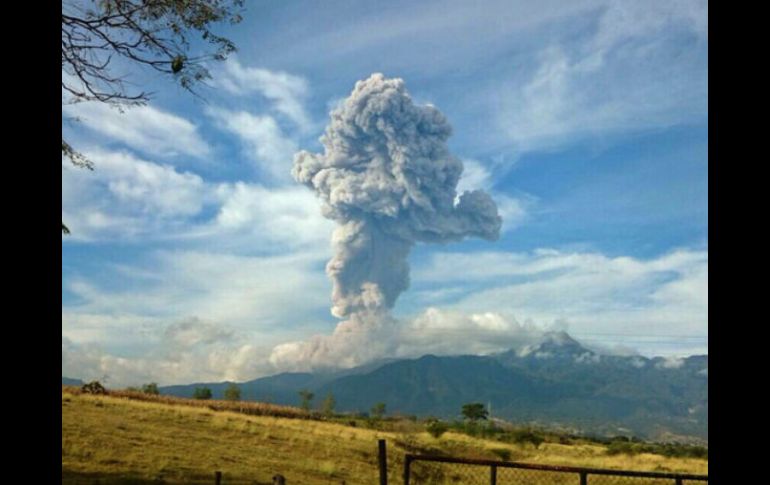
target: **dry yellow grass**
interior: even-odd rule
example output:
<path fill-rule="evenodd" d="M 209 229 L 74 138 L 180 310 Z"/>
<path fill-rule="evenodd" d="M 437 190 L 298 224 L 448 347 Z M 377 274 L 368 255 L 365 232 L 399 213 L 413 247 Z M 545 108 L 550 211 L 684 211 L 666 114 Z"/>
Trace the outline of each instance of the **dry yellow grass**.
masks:
<path fill-rule="evenodd" d="M 182 400 L 138 400 L 129 395 L 92 396 L 62 389 L 62 470 L 64 483 L 138 483 L 214 483 L 214 470 L 223 471 L 223 485 L 239 483 L 271 483 L 271 477 L 277 473 L 284 474 L 288 484 L 318 485 L 339 484 L 344 480 L 347 485 L 369 485 L 377 482 L 377 439 L 388 439 L 390 483 L 400 484 L 404 453 L 412 448 L 431 449 L 457 456 L 494 459 L 493 448 L 505 448 L 511 451 L 512 459 L 525 462 L 651 471 L 658 470 L 705 474 L 709 464 L 704 460 L 667 458 L 655 455 L 607 456 L 603 446 L 587 445 L 570 446 L 546 443 L 536 449 L 530 445 L 509 445 L 450 432 L 437 440 L 426 433 L 385 432 L 348 426 L 330 422 L 212 410 L 198 402 L 187 403 Z M 298 418 L 303 411 L 294 409 Z"/>
<path fill-rule="evenodd" d="M 206 408 L 216 411 L 232 411 L 252 415 L 262 415 L 295 418 L 311 419 L 318 418 L 319 414 L 310 412 L 296 407 L 279 405 L 260 402 L 215 400 L 201 400 L 164 395 L 144 393 L 140 391 L 124 390 L 111 390 L 107 392 L 109 396 L 125 398 L 133 400 L 152 402 L 173 405 L 180 405 Z M 71 386 L 62 386 L 62 391 L 74 395 L 84 394 L 81 387 Z"/>

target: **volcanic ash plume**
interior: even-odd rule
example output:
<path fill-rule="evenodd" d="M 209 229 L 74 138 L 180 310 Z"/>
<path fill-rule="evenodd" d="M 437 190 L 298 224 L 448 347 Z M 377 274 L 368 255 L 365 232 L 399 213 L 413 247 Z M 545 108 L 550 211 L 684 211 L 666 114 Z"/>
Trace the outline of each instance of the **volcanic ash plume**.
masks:
<path fill-rule="evenodd" d="M 388 311 L 409 284 L 408 254 L 416 242 L 444 243 L 472 236 L 493 240 L 498 238 L 502 221 L 492 197 L 482 191 L 469 191 L 457 197 L 456 188 L 463 169 L 462 162 L 449 153 L 446 142 L 452 130 L 445 117 L 432 105 L 414 105 L 401 79 L 387 79 L 381 74 L 374 74 L 368 79 L 357 82 L 352 93 L 331 115 L 331 121 L 320 140 L 325 148 L 323 155 L 301 151 L 295 157 L 292 174 L 297 181 L 313 189 L 322 202 L 322 215 L 339 223 L 332 236 L 334 255 L 325 268 L 333 283 L 332 314 L 345 319 L 331 338 L 351 333 L 352 329 L 379 333 L 389 319 Z M 330 351 L 337 343 L 317 340 L 302 347 L 309 349 Z"/>

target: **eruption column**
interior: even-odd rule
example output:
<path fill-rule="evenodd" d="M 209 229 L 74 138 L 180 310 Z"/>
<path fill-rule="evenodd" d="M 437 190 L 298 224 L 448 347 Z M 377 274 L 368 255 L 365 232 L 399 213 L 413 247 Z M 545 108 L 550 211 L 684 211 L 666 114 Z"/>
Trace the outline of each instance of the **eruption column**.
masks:
<path fill-rule="evenodd" d="M 406 91 L 402 79 L 387 79 L 381 74 L 373 74 L 370 78 L 357 82 L 351 95 L 337 108 L 330 113 L 331 120 L 320 140 L 324 147 L 324 153 L 299 152 L 295 156 L 292 174 L 295 179 L 313 190 L 321 201 L 323 215 L 338 223 L 332 237 L 334 255 L 325 269 L 333 283 L 331 314 L 344 319 L 330 338 L 320 338 L 301 344 L 286 344 L 275 349 L 274 358 L 297 352 L 307 355 L 293 357 L 317 363 L 324 360 L 321 356 L 335 350 L 356 361 L 359 353 L 347 347 L 372 341 L 372 334 L 382 332 L 383 323 L 390 321 L 389 312 L 399 296 L 409 285 L 408 254 L 416 242 L 442 243 L 456 241 L 471 236 L 492 240 L 498 239 L 502 221 L 492 197 L 480 190 L 466 192 L 457 197 L 456 188 L 463 169 L 462 162 L 449 153 L 446 142 L 452 130 L 444 115 L 431 105 L 416 105 Z M 369 337 L 353 337 L 354 332 Z M 385 345 L 387 337 L 378 343 Z"/>

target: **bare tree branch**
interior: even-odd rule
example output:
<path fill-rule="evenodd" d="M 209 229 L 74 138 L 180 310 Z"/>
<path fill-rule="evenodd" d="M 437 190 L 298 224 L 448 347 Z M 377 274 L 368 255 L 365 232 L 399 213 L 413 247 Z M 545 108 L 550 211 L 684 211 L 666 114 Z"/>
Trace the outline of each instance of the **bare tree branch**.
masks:
<path fill-rule="evenodd" d="M 85 101 L 96 101 L 119 107 L 127 107 L 146 104 L 151 94 L 142 90 L 132 92 L 126 87 L 125 76 L 114 72 L 116 65 L 141 66 L 169 75 L 186 90 L 197 96 L 195 86 L 211 77 L 204 63 L 210 60 L 223 60 L 236 49 L 232 41 L 212 33 L 210 25 L 225 22 L 233 24 L 240 22 L 244 0 L 64 0 L 62 4 L 62 92 L 70 99 L 62 99 L 63 105 Z M 76 166 L 92 170 L 94 164 L 62 138 L 62 154 Z M 213 50 L 190 56 L 190 37 L 196 35 Z M 69 235 L 69 230 L 62 222 L 62 232 Z"/>

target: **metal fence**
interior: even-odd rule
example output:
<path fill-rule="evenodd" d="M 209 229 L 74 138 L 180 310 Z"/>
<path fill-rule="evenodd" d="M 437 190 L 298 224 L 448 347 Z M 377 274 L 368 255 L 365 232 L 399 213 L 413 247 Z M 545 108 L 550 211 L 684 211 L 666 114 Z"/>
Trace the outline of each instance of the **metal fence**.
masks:
<path fill-rule="evenodd" d="M 670 473 L 628 471 L 543 465 L 487 460 L 479 460 L 406 454 L 404 462 L 404 485 L 583 485 L 700 485 L 708 482 L 708 476 Z"/>

